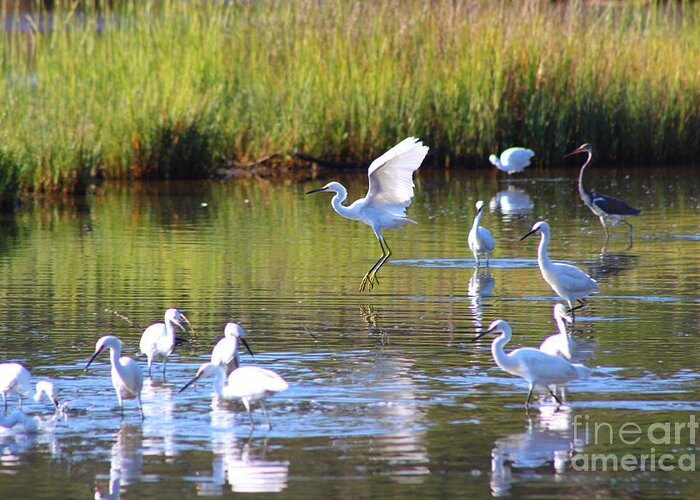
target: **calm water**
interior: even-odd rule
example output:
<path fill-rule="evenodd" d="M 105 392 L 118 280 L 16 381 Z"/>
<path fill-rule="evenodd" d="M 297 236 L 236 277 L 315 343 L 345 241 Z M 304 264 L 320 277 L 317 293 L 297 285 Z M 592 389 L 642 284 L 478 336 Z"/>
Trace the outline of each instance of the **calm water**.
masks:
<path fill-rule="evenodd" d="M 0 231 L 0 359 L 25 363 L 36 379 L 52 377 L 68 410 L 55 419 L 48 404 L 26 403 L 25 410 L 41 420 L 38 434 L 0 433 L 0 488 L 3 498 L 43 498 L 228 496 L 240 492 L 271 492 L 290 497 L 483 497 L 494 495 L 581 497 L 696 495 L 700 481 L 693 471 L 697 448 L 692 424 L 700 409 L 700 216 L 700 177 L 694 169 L 591 170 L 591 185 L 641 208 L 631 246 L 624 226 L 616 227 L 605 249 L 602 228 L 575 195 L 575 169 L 534 170 L 510 184 L 490 170 L 457 175 L 423 168 L 408 215 L 420 224 L 385 233 L 395 255 L 380 273 L 381 283 L 372 293 L 357 293 L 360 279 L 380 253 L 370 228 L 335 215 L 325 194 L 302 196 L 305 190 L 325 184 L 326 178 L 312 182 L 235 180 L 227 183 L 179 183 L 106 187 L 102 193 L 60 207 L 24 209 L 12 216 L 3 215 Z M 554 233 L 549 255 L 583 267 L 599 281 L 601 292 L 577 318 L 575 357 L 595 370 L 591 379 L 570 385 L 567 405 L 558 410 L 542 396 L 528 416 L 524 409 L 527 383 L 495 368 L 487 342 L 470 343 L 474 331 L 498 317 L 507 319 L 515 331 L 512 346 L 536 346 L 555 329 L 550 315 L 555 298 L 536 268 L 536 238 L 518 241 L 538 218 L 548 220 Z M 166 382 L 157 368 L 143 390 L 145 418 L 142 424 L 134 403 L 128 401 L 121 421 L 104 354 L 85 373 L 83 369 L 99 336 L 110 333 L 121 337 L 128 355 L 136 356 L 140 331 L 104 309 L 117 310 L 142 326 L 159 320 L 168 306 L 185 311 L 198 336 L 170 357 Z M 241 359 L 279 371 L 291 388 L 268 401 L 273 430 L 260 426 L 251 434 L 242 404 L 212 402 L 209 382 L 178 392 L 209 354 L 226 321 L 241 321 L 256 356 Z M 465 242 L 478 198 L 488 202 L 483 224 L 494 233 L 498 246 L 489 271 L 476 272 Z M 335 178 L 346 183 L 353 199 L 367 190 L 362 173 L 343 173 Z M 589 470 L 596 454 L 626 461 L 628 470 L 600 470 Z"/>

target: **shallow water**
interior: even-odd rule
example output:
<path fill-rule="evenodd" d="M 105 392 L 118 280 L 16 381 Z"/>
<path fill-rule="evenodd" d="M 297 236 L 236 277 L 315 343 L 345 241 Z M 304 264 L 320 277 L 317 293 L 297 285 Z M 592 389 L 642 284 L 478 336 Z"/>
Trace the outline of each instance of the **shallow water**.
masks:
<path fill-rule="evenodd" d="M 395 255 L 380 273 L 381 283 L 370 293 L 357 293 L 361 277 L 380 253 L 370 229 L 332 213 L 327 194 L 302 195 L 325 182 L 235 180 L 227 183 L 166 183 L 107 187 L 94 196 L 61 207 L 21 209 L 16 215 L 3 215 L 0 228 L 1 360 L 23 362 L 36 379 L 53 378 L 66 410 L 56 419 L 47 403 L 25 402 L 25 411 L 39 419 L 39 433 L 0 432 L 0 488 L 4 498 L 82 498 L 95 496 L 222 496 L 244 491 L 275 492 L 292 497 L 531 496 L 695 495 L 700 482 L 688 468 L 697 451 L 692 425 L 700 409 L 699 384 L 700 178 L 693 169 L 602 169 L 590 171 L 591 185 L 642 209 L 630 245 L 625 226 L 616 226 L 606 247 L 601 225 L 579 201 L 575 191 L 576 169 L 533 170 L 509 183 L 490 169 L 471 173 L 435 172 L 423 167 L 408 215 L 420 224 L 385 233 Z M 550 314 L 556 298 L 538 274 L 535 238 L 518 241 L 539 218 L 552 225 L 551 258 L 580 266 L 597 279 L 602 290 L 576 318 L 575 358 L 595 370 L 591 379 L 572 383 L 560 410 L 541 394 L 529 415 L 524 411 L 527 383 L 498 370 L 491 357 L 488 342 L 470 343 L 475 331 L 497 318 L 507 319 L 515 331 L 512 346 L 536 346 L 555 329 Z M 197 337 L 170 356 L 165 382 L 158 362 L 143 390 L 144 422 L 133 401 L 128 401 L 122 421 L 110 380 L 107 354 L 99 357 L 87 372 L 83 370 L 99 335 L 119 335 L 128 355 L 136 356 L 141 331 L 104 309 L 116 310 L 141 326 L 160 320 L 166 307 L 179 307 L 193 323 Z M 258 410 L 252 434 L 242 404 L 213 401 L 208 381 L 177 393 L 208 357 L 227 320 L 242 322 L 255 357 L 244 354 L 241 361 L 275 369 L 291 387 L 267 402 L 273 428 L 268 433 Z M 489 205 L 482 223 L 493 232 L 498 245 L 489 267 L 476 271 L 465 241 L 478 198 Z M 596 453 L 650 460 L 627 470 L 584 470 Z M 364 175 L 345 171 L 336 178 L 348 185 L 351 199 L 365 194 Z"/>

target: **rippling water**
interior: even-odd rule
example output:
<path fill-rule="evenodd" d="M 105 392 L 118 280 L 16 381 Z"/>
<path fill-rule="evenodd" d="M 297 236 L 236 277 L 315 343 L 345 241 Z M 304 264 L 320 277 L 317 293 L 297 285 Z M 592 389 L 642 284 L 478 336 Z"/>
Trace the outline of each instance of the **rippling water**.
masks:
<path fill-rule="evenodd" d="M 488 496 L 695 495 L 700 484 L 695 473 L 682 470 L 697 453 L 691 424 L 700 409 L 698 343 L 700 315 L 700 178 L 693 169 L 603 169 L 590 171 L 589 184 L 642 209 L 630 243 L 621 225 L 606 246 L 601 225 L 579 201 L 575 191 L 575 169 L 533 170 L 509 183 L 491 170 L 460 174 L 422 169 L 409 215 L 420 224 L 385 233 L 395 255 L 380 273 L 381 283 L 372 293 L 357 293 L 361 277 L 380 254 L 370 228 L 335 215 L 325 195 L 302 196 L 305 191 L 326 182 L 236 180 L 228 183 L 167 183 L 108 187 L 97 195 L 62 206 L 24 208 L 14 215 L 3 215 L 0 228 L 1 360 L 23 362 L 36 379 L 52 378 L 67 409 L 57 418 L 46 403 L 25 402 L 25 411 L 39 420 L 38 434 L 0 430 L 0 488 L 4 498 L 69 498 L 135 496 L 216 496 L 263 491 L 298 497 Z M 472 344 L 473 332 L 499 317 L 508 320 L 515 331 L 512 346 L 536 346 L 555 329 L 550 314 L 556 299 L 537 271 L 535 238 L 518 241 L 539 218 L 552 225 L 551 258 L 580 266 L 597 279 L 602 290 L 576 318 L 575 358 L 595 370 L 591 379 L 570 384 L 566 405 L 558 410 L 542 396 L 529 414 L 524 411 L 527 383 L 500 371 L 491 358 L 488 341 Z M 128 355 L 136 356 L 141 330 L 105 310 L 116 310 L 140 326 L 159 321 L 168 306 L 185 311 L 198 335 L 171 355 L 165 381 L 158 364 L 143 389 L 144 422 L 132 400 L 127 402 L 123 421 L 111 386 L 107 354 L 98 358 L 87 373 L 83 370 L 99 335 L 119 335 Z M 259 425 L 251 434 L 242 404 L 212 400 L 209 382 L 178 392 L 207 358 L 227 321 L 242 322 L 255 356 L 244 354 L 241 360 L 276 370 L 291 388 L 267 401 L 273 428 L 268 433 L 259 410 L 254 415 Z M 465 239 L 479 198 L 488 204 L 482 223 L 492 231 L 498 244 L 490 266 L 476 271 Z M 585 470 L 594 455 L 648 457 L 645 470 Z M 364 175 L 349 172 L 339 176 L 355 199 L 366 192 Z M 673 472 L 659 470 L 659 463 L 676 467 Z"/>

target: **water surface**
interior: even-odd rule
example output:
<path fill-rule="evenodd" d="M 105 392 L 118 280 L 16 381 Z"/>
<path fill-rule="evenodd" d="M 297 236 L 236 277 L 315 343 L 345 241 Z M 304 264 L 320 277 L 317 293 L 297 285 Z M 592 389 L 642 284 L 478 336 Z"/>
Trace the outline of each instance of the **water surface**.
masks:
<path fill-rule="evenodd" d="M 40 432 L 34 435 L 0 432 L 0 490 L 5 498 L 83 498 L 95 496 L 221 496 L 257 490 L 292 497 L 517 496 L 695 495 L 700 484 L 695 473 L 677 470 L 697 449 L 689 431 L 662 443 L 663 427 L 649 437 L 649 426 L 690 422 L 700 411 L 698 341 L 700 262 L 700 181 L 692 169 L 592 169 L 590 185 L 642 209 L 629 242 L 625 226 L 615 227 L 606 246 L 600 222 L 580 203 L 575 190 L 575 169 L 535 169 L 510 182 L 491 170 L 464 173 L 423 170 L 416 180 L 416 195 L 408 215 L 419 224 L 385 233 L 395 255 L 380 273 L 381 284 L 370 293 L 357 292 L 361 277 L 380 254 L 370 228 L 341 218 L 331 210 L 327 194 L 302 195 L 330 179 L 303 182 L 239 179 L 224 183 L 166 183 L 103 187 L 96 195 L 59 206 L 22 208 L 16 215 L 3 215 L 0 228 L 1 360 L 22 362 L 39 378 L 53 378 L 68 411 L 54 419 L 47 404 L 27 403 L 24 410 L 40 419 Z M 542 396 L 529 414 L 524 411 L 527 383 L 500 371 L 493 363 L 488 342 L 471 343 L 474 332 L 499 317 L 508 320 L 515 331 L 512 346 L 536 346 L 555 329 L 550 315 L 557 298 L 540 278 L 536 260 L 536 238 L 518 241 L 541 218 L 552 225 L 551 258 L 578 265 L 597 279 L 602 290 L 577 317 L 575 358 L 595 370 L 591 379 L 570 385 L 565 406 L 559 409 Z M 100 335 L 120 336 L 127 354 L 136 356 L 141 331 L 104 309 L 116 310 L 142 326 L 161 320 L 167 307 L 179 307 L 192 321 L 198 336 L 171 355 L 165 382 L 158 365 L 143 391 L 145 419 L 142 423 L 134 402 L 127 402 L 123 421 L 111 386 L 107 354 L 83 371 Z M 273 429 L 268 432 L 258 411 L 252 434 L 242 404 L 212 401 L 209 382 L 178 392 L 207 358 L 227 321 L 241 321 L 256 356 L 241 359 L 278 371 L 291 386 L 268 402 Z M 676 470 L 585 471 L 580 464 L 593 454 L 650 455 L 652 447 L 657 457 L 669 453 Z M 498 245 L 489 267 L 476 271 L 465 242 L 478 198 L 488 205 L 482 223 L 494 233 Z M 593 431 L 596 423 L 616 429 L 631 422 L 644 431 L 634 445 Z M 355 199 L 366 192 L 364 174 L 343 171 L 337 175 Z"/>

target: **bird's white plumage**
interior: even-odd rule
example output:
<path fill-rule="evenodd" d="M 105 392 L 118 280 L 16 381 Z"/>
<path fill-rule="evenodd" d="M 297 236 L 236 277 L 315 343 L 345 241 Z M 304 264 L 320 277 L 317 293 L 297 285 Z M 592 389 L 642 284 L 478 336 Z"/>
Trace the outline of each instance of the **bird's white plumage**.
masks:
<path fill-rule="evenodd" d="M 105 349 L 110 349 L 111 374 L 111 381 L 116 393 L 119 404 L 122 408 L 123 413 L 123 401 L 127 399 L 137 399 L 143 416 L 141 401 L 141 393 L 143 386 L 143 375 L 137 362 L 127 356 L 121 356 L 122 344 L 118 338 L 113 336 L 103 336 L 96 342 L 95 352 L 87 364 L 86 370 L 101 351 Z"/>
<path fill-rule="evenodd" d="M 7 397 L 9 393 L 14 393 L 18 395 L 21 409 L 23 398 L 29 396 L 32 391 L 31 382 L 31 374 L 24 366 L 18 363 L 2 363 L 0 366 L 0 392 L 3 396 L 5 408 L 7 408 Z M 44 394 L 51 400 L 56 408 L 58 408 L 58 403 L 54 393 L 53 383 L 43 380 L 37 382 L 35 388 L 34 401 L 39 402 Z"/>
<path fill-rule="evenodd" d="M 479 256 L 485 256 L 488 262 L 491 253 L 495 247 L 495 243 L 492 234 L 488 229 L 481 226 L 480 224 L 483 213 L 484 202 L 480 200 L 475 204 L 477 211 L 472 226 L 467 239 L 469 248 L 471 249 L 478 266 L 479 264 Z"/>
<path fill-rule="evenodd" d="M 541 237 L 538 249 L 538 264 L 543 278 L 550 286 L 557 295 L 568 302 L 570 308 L 573 308 L 573 301 L 582 299 L 601 290 L 595 280 L 576 267 L 565 263 L 552 262 L 548 255 L 548 246 L 550 238 L 550 227 L 544 220 L 534 224 L 531 230 L 523 239 L 532 234 L 539 233 Z"/>
<path fill-rule="evenodd" d="M 401 142 L 373 161 L 368 169 L 369 187 L 365 200 L 368 207 L 378 207 L 395 208 L 394 216 L 405 216 L 405 209 L 409 206 L 414 195 L 413 173 L 419 168 L 427 153 L 429 148 L 423 145 L 417 138 L 409 137 Z"/>
<path fill-rule="evenodd" d="M 348 206 L 343 205 L 348 193 L 343 184 L 333 181 L 320 188 L 309 191 L 305 194 L 317 192 L 335 192 L 330 204 L 338 214 L 349 219 L 361 221 L 371 227 L 380 244 L 382 255 L 364 276 L 360 287 L 361 291 L 374 286 L 378 281 L 376 274 L 392 254 L 382 233 L 383 228 L 398 228 L 410 223 L 416 223 L 406 217 L 406 208 L 410 205 L 414 187 L 412 175 L 420 166 L 428 151 L 428 147 L 423 145 L 417 138 L 408 137 L 372 162 L 368 169 L 369 185 L 367 195 L 355 201 Z"/>
<path fill-rule="evenodd" d="M 581 364 L 573 364 L 561 358 L 544 353 L 538 349 L 530 348 L 519 348 L 505 354 L 504 347 L 511 339 L 512 332 L 508 323 L 503 320 L 495 320 L 481 336 L 490 333 L 501 333 L 492 343 L 492 356 L 500 368 L 510 374 L 522 377 L 529 383 L 530 391 L 526 405 L 529 404 L 529 400 L 534 388 L 539 386 L 547 389 L 551 386 L 563 386 L 574 380 L 586 378 L 590 375 L 591 370 Z"/>
<path fill-rule="evenodd" d="M 170 308 L 166 310 L 164 317 L 164 322 L 155 323 L 146 328 L 141 337 L 139 345 L 141 353 L 147 356 L 148 362 L 148 373 L 150 374 L 153 361 L 163 360 L 163 370 L 165 375 L 165 364 L 175 345 L 175 326 L 179 327 L 184 331 L 184 327 L 181 322 L 183 317 L 180 311 L 174 308 Z"/>
<path fill-rule="evenodd" d="M 240 324 L 234 322 L 230 322 L 225 326 L 224 337 L 219 340 L 213 349 L 211 355 L 211 364 L 218 365 L 225 369 L 227 375 L 231 373 L 238 365 L 239 338 L 243 338 L 244 334 L 244 330 Z"/>
<path fill-rule="evenodd" d="M 217 396 L 225 400 L 241 399 L 248 413 L 252 428 L 253 424 L 251 412 L 251 404 L 257 402 L 261 404 L 269 427 L 269 421 L 264 405 L 264 399 L 276 393 L 288 389 L 288 383 L 274 371 L 256 366 L 244 366 L 236 369 L 226 378 L 225 370 L 221 366 L 210 363 L 205 363 L 199 368 L 195 377 L 181 389 L 181 392 L 200 377 L 214 377 L 214 391 Z"/>
<path fill-rule="evenodd" d="M 500 158 L 495 155 L 489 155 L 490 162 L 496 166 L 500 170 L 508 173 L 509 174 L 520 172 L 530 165 L 530 162 L 535 153 L 531 149 L 520 147 L 512 147 L 502 151 Z"/>
<path fill-rule="evenodd" d="M 562 304 L 556 304 L 553 309 L 553 316 L 558 329 L 558 333 L 548 336 L 542 343 L 539 348 L 543 352 L 550 355 L 559 357 L 567 360 L 571 360 L 571 340 L 566 328 L 565 322 L 572 323 L 572 319 L 567 313 L 565 306 Z"/>

